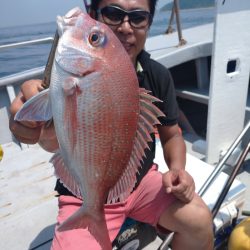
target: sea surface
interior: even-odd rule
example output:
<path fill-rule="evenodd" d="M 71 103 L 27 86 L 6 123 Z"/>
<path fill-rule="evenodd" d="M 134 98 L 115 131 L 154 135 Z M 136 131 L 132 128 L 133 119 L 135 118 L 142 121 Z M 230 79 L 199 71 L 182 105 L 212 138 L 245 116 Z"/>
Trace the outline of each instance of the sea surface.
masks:
<path fill-rule="evenodd" d="M 0 77 L 2 77 L 13 74 L 36 67 L 45 66 L 51 46 L 51 44 L 42 44 L 40 45 L 31 45 L 13 49 L 7 49 L 0 51 Z M 38 39 L 48 37 L 53 37 L 56 29 L 56 22 L 40 24 L 33 25 L 11 27 L 5 28 L 0 28 L 0 45 L 21 42 L 34 39 Z M 203 24 L 214 22 L 214 8 L 205 8 L 203 9 L 180 10 L 182 30 L 188 28 Z M 167 11 L 162 12 L 156 12 L 155 17 L 148 36 L 153 36 L 164 33 L 166 31 L 170 18 L 171 12 Z M 174 22 L 173 27 L 176 27 Z"/>

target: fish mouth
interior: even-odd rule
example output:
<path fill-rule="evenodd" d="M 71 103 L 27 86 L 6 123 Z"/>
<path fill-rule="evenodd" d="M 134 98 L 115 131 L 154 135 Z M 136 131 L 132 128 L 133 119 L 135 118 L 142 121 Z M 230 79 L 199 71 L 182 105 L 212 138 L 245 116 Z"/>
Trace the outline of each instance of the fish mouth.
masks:
<path fill-rule="evenodd" d="M 91 68 L 84 69 L 84 67 L 81 67 L 76 64 L 77 65 L 71 64 L 66 64 L 62 63 L 59 61 L 60 62 L 56 62 L 59 68 L 65 72 L 72 75 L 72 76 L 76 77 L 80 77 L 82 78 L 87 76 L 88 75 L 92 74 L 94 71 L 94 69 L 89 69 Z"/>
<path fill-rule="evenodd" d="M 83 77 L 93 72 L 93 58 L 90 56 L 78 50 L 73 48 L 67 49 L 68 47 L 65 46 L 64 50 L 67 50 L 61 53 L 56 54 L 55 58 L 55 62 L 56 62 L 59 68 L 68 73 L 79 77 Z"/>
<path fill-rule="evenodd" d="M 92 74 L 93 72 L 94 74 L 94 70 L 88 70 L 84 72 L 74 73 L 72 72 L 71 74 L 74 76 L 83 78 L 87 76 Z"/>

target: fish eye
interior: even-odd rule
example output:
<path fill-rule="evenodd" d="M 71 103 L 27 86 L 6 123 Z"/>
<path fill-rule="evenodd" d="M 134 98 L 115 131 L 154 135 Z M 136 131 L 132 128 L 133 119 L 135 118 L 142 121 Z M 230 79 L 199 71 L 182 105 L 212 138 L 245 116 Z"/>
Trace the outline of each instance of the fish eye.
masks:
<path fill-rule="evenodd" d="M 103 33 L 100 31 L 95 30 L 93 31 L 89 34 L 89 35 L 88 39 L 90 44 L 95 47 L 97 47 L 103 45 L 104 41 L 105 41 L 105 37 Z"/>

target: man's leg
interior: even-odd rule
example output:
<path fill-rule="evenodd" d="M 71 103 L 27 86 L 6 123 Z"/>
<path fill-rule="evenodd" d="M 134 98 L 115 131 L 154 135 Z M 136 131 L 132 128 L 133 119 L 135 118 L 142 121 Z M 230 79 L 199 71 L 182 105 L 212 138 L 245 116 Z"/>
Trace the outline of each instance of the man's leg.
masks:
<path fill-rule="evenodd" d="M 213 233 L 211 213 L 200 197 L 197 194 L 189 204 L 185 204 L 177 200 L 173 203 L 164 211 L 159 220 L 158 224 L 163 227 L 172 231 L 175 232 L 174 237 L 172 242 L 172 246 L 174 250 L 212 250 L 213 248 Z"/>
<path fill-rule="evenodd" d="M 176 233 L 173 240 L 173 250 L 209 250 L 213 249 L 213 237 L 211 213 L 205 203 L 196 195 L 194 199 L 189 203 L 185 204 L 178 200 L 171 194 L 167 194 L 162 184 L 162 174 L 158 172 L 156 166 L 154 165 L 143 179 L 138 187 L 131 195 L 128 200 L 128 216 L 137 220 L 156 226 L 158 225 Z"/>

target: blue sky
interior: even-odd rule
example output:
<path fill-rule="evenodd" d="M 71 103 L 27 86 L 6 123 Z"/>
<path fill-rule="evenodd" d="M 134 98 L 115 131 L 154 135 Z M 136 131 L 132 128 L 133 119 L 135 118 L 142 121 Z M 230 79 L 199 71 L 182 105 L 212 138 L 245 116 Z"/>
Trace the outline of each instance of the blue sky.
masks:
<path fill-rule="evenodd" d="M 20 25 L 42 23 L 55 21 L 57 15 L 64 15 L 67 11 L 76 6 L 82 7 L 84 0 L 0 0 L 0 28 Z M 159 0 L 157 6 L 161 7 L 172 0 Z"/>
<path fill-rule="evenodd" d="M 0 27 L 5 27 L 21 25 L 30 24 L 43 23 L 48 22 L 55 21 L 57 15 L 64 15 L 67 11 L 76 6 L 83 7 L 83 0 L 0 0 Z"/>

